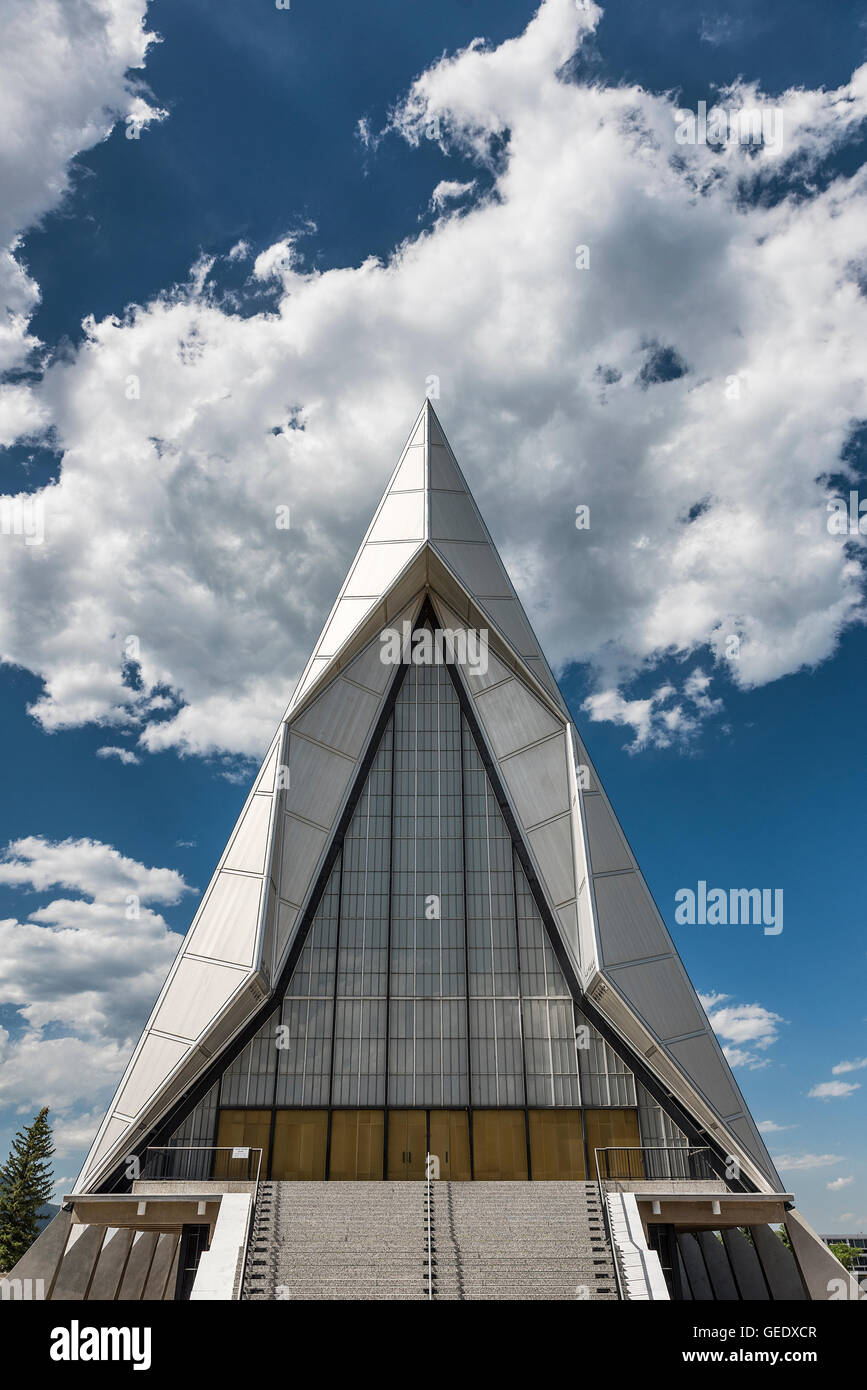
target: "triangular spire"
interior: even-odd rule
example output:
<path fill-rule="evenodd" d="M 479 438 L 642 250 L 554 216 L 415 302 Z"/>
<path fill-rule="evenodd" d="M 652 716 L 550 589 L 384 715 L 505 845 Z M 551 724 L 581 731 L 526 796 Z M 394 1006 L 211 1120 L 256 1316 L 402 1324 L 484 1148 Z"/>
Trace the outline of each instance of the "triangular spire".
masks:
<path fill-rule="evenodd" d="M 338 854 L 347 823 L 389 715 L 397 679 L 379 640 L 383 629 L 415 622 L 427 603 L 443 628 L 484 630 L 489 640 L 484 667 L 459 657 L 461 700 L 476 726 L 513 840 L 521 846 L 528 883 L 544 913 L 549 936 L 559 942 L 578 1006 L 593 1012 L 635 1074 L 642 1072 L 717 1153 L 731 1154 L 754 1186 L 779 1190 L 779 1179 L 575 727 L 430 402 L 426 400 L 325 626 L 82 1171 L 83 1188 L 105 1182 L 131 1150 L 139 1151 L 159 1124 L 191 1105 L 228 1049 L 238 1050 L 274 1007 L 275 989 L 296 960 Z"/>
<path fill-rule="evenodd" d="M 565 712 L 561 694 L 430 401 L 426 398 L 368 529 L 290 702 L 287 716 L 339 668 L 347 651 L 357 649 L 389 591 L 399 587 L 401 593 L 427 579 L 431 556 L 443 566 L 474 601 L 498 634 L 502 636 L 525 668 Z"/>

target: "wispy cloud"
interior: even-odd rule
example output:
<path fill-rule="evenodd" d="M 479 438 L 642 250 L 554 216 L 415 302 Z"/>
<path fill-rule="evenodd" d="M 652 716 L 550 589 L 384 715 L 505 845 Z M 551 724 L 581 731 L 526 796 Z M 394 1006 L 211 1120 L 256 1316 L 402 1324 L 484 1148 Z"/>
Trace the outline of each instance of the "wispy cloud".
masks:
<path fill-rule="evenodd" d="M 832 1067 L 832 1075 L 838 1075 L 843 1074 L 862 1069 L 867 1068 L 867 1057 L 848 1061 L 841 1062 Z"/>
<path fill-rule="evenodd" d="M 128 765 L 135 765 L 139 764 L 141 760 L 132 750 L 117 746 L 106 745 L 97 749 L 97 756 L 101 758 L 116 758 L 122 763 Z"/>
<path fill-rule="evenodd" d="M 850 1083 L 839 1081 L 830 1081 L 815 1085 L 808 1091 L 808 1097 L 824 1100 L 847 1097 L 860 1088 L 860 1083 Z"/>
<path fill-rule="evenodd" d="M 779 1170 L 794 1171 L 807 1171 L 843 1162 L 842 1156 L 835 1154 L 808 1154 L 798 1155 L 784 1155 L 775 1157 L 774 1161 Z"/>
<path fill-rule="evenodd" d="M 731 1067 L 745 1066 L 754 1071 L 768 1066 L 770 1059 L 761 1055 L 778 1040 L 780 1024 L 784 1022 L 783 1017 L 757 1003 L 745 1004 L 728 1003 L 729 995 L 713 992 L 699 996 L 711 1024 L 723 1045 L 723 1050 Z"/>

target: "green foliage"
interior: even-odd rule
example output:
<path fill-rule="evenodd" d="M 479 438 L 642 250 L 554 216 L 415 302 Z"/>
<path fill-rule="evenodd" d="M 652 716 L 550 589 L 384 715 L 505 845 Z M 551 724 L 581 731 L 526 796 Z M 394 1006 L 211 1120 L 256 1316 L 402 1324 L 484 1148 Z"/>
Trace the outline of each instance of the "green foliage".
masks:
<path fill-rule="evenodd" d="M 852 1269 L 860 1252 L 856 1249 L 844 1243 L 832 1243 L 828 1247 L 847 1271 Z"/>
<path fill-rule="evenodd" d="M 0 1269 L 9 1272 L 26 1252 L 39 1233 L 37 1218 L 40 1208 L 47 1202 L 53 1191 L 53 1174 L 51 1160 L 54 1150 L 50 1125 L 47 1120 L 48 1110 L 45 1106 L 30 1125 L 23 1127 L 14 1138 L 7 1161 L 0 1169 Z"/>
<path fill-rule="evenodd" d="M 780 1225 L 777 1229 L 777 1234 L 786 1248 L 793 1253 L 788 1231 L 785 1225 Z"/>

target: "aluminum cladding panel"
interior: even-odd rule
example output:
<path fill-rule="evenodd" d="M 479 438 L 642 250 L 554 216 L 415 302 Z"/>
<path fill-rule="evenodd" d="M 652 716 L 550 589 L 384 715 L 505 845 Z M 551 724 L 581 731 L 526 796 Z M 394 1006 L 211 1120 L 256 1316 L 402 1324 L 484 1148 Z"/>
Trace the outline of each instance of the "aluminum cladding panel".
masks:
<path fill-rule="evenodd" d="M 500 764 L 500 771 L 506 783 L 518 814 L 525 828 L 536 825 L 569 810 L 570 802 L 565 743 L 563 734 L 503 760 Z"/>
<path fill-rule="evenodd" d="M 117 1098 L 113 1108 L 122 1114 L 134 1118 L 163 1084 L 167 1077 L 188 1053 L 188 1043 L 174 1038 L 165 1038 L 148 1032 L 145 1037 L 131 1072 Z M 109 1146 L 105 1144 L 100 1147 L 102 1152 L 107 1152 Z"/>
<path fill-rule="evenodd" d="M 631 966 L 612 969 L 608 976 L 658 1038 L 674 1037 L 706 1028 L 706 1021 L 693 997 L 692 992 L 677 961 L 671 957 Z"/>
<path fill-rule="evenodd" d="M 289 755 L 289 786 L 286 791 L 284 806 L 286 811 L 309 820 L 326 829 L 331 826 L 356 767 L 354 760 L 338 754 L 295 733 L 294 728 L 290 734 Z"/>
<path fill-rule="evenodd" d="M 601 795 L 588 794 L 583 797 L 583 807 L 587 828 L 592 872 L 597 873 L 632 868 L 633 864 L 624 839 L 613 817 Z"/>
<path fill-rule="evenodd" d="M 656 956 L 672 954 L 672 946 L 667 933 L 661 925 L 648 891 L 637 871 L 632 871 L 595 878 L 594 885 L 600 938 L 604 967 Z"/>
<path fill-rule="evenodd" d="M 183 953 L 204 956 L 242 966 L 252 967 L 257 936 L 262 885 L 261 878 L 222 870 L 203 902 L 194 927 L 184 942 Z"/>
<path fill-rule="evenodd" d="M 484 727 L 489 745 L 499 759 L 541 740 L 562 730 L 563 726 L 526 688 L 518 679 L 514 678 L 475 697 L 475 705 Z"/>
<path fill-rule="evenodd" d="M 357 759 L 363 750 L 379 705 L 379 696 L 365 692 L 342 678 L 338 678 L 292 723 L 292 733 L 304 734 L 310 739 Z"/>
<path fill-rule="evenodd" d="M 153 1023 L 154 1029 L 193 1041 L 217 1018 L 237 989 L 245 982 L 247 975 L 245 971 L 212 961 L 204 961 L 185 957 L 180 961 Z"/>

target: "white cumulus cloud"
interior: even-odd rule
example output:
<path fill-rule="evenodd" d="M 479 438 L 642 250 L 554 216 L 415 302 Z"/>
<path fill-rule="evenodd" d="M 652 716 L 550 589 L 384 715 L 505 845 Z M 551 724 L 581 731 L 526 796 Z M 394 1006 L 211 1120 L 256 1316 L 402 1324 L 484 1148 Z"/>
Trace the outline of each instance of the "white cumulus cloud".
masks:
<path fill-rule="evenodd" d="M 439 182 L 441 206 L 434 220 L 386 257 L 322 271 L 306 269 L 298 233 L 251 251 L 256 296 L 270 291 L 274 302 L 246 316 L 220 298 L 220 266 L 210 258 L 193 268 L 189 281 L 121 314 L 87 322 L 85 340 L 11 402 L 7 437 L 51 428 L 62 457 L 60 480 L 40 493 L 45 509 L 45 544 L 0 543 L 0 653 L 44 682 L 31 713 L 49 731 L 94 723 L 137 735 L 143 749 L 261 754 L 367 524 L 431 376 L 440 377 L 437 407 L 550 658 L 558 669 L 585 661 L 592 672 L 586 715 L 623 724 L 634 744 L 675 744 L 720 709 L 721 676 L 745 690 L 829 659 L 841 633 L 863 616 L 862 538 L 829 536 L 829 485 L 856 421 L 867 416 L 867 300 L 859 287 L 867 181 L 864 172 L 811 181 L 808 175 L 861 130 L 867 112 L 867 67 L 837 91 L 791 91 L 773 99 L 785 116 L 783 153 L 676 144 L 675 95 L 567 76 L 562 67 L 596 28 L 601 11 L 545 0 L 524 32 L 496 47 L 477 42 L 426 70 L 395 105 L 384 139 L 435 140 L 455 159 L 455 178 Z M 94 91 L 69 97 L 74 140 L 16 197 L 17 223 L 60 197 L 71 147 L 103 137 L 107 110 L 124 111 L 130 102 L 125 67 L 144 62 L 141 4 L 108 3 Z M 15 4 L 16 22 L 69 12 L 92 38 L 95 7 Z M 744 197 L 744 187 L 798 174 L 799 198 Z M 70 46 L 49 44 L 45 88 L 62 85 Z M 467 184 L 467 160 L 475 161 L 480 187 L 454 207 L 441 185 Z M 754 105 L 762 93 L 743 85 L 726 94 L 726 106 Z M 675 658 L 683 675 L 653 682 L 653 670 Z M 135 682 L 129 679 L 128 639 L 138 642 Z M 574 527 L 576 505 L 589 506 L 589 528 Z M 291 508 L 288 530 L 274 526 L 277 507 Z M 576 269 L 576 246 L 589 247 L 589 269 Z"/>

